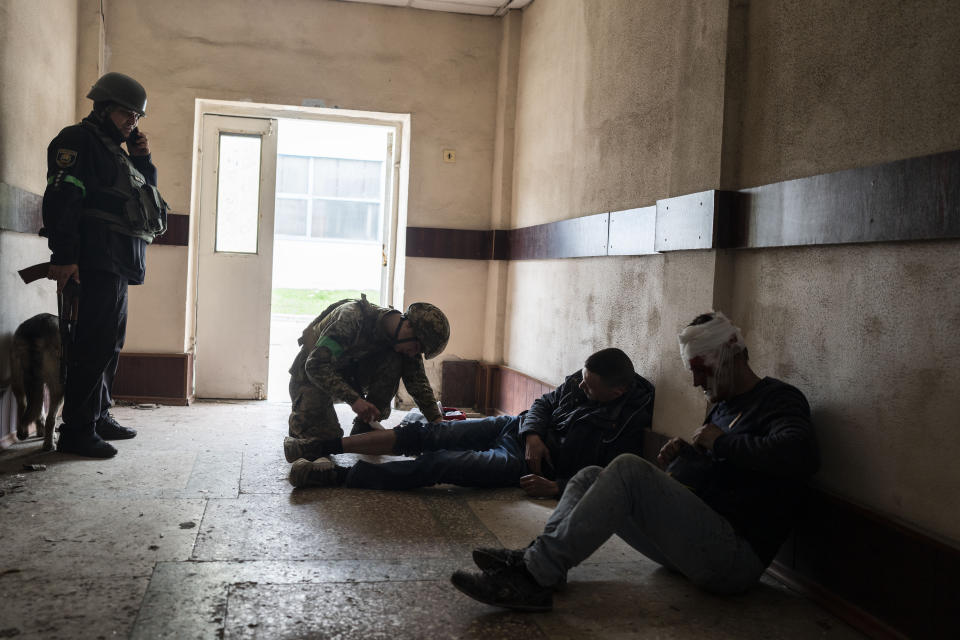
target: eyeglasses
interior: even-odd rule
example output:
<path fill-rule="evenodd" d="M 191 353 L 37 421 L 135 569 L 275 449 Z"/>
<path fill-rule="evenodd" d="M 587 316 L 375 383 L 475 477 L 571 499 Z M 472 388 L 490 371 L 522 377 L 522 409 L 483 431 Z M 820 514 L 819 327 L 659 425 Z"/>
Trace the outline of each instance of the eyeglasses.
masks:
<path fill-rule="evenodd" d="M 121 115 L 127 120 L 129 120 L 132 118 L 135 123 L 139 121 L 143 117 L 138 113 L 122 107 L 118 107 L 114 110 Z"/>

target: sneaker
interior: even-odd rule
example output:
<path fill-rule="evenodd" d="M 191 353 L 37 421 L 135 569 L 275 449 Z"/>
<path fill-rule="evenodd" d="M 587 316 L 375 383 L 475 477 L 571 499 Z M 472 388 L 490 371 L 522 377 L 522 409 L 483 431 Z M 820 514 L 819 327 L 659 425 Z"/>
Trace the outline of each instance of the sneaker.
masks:
<path fill-rule="evenodd" d="M 474 563 L 485 572 L 497 572 L 508 568 L 525 566 L 524 559 L 525 549 L 512 549 L 479 547 L 473 550 L 472 555 Z M 567 583 L 565 577 L 550 588 L 554 591 L 561 591 L 565 589 Z"/>
<path fill-rule="evenodd" d="M 552 609 L 552 590 L 537 583 L 524 566 L 506 568 L 499 571 L 487 573 L 472 573 L 458 570 L 451 577 L 451 582 L 458 590 L 476 600 L 493 606 L 522 611 L 548 611 Z"/>
<path fill-rule="evenodd" d="M 303 459 L 296 460 L 292 465 L 287 479 L 293 487 L 299 488 L 311 486 L 329 487 L 339 485 L 337 466 L 328 458 L 322 457 L 314 461 Z"/>
<path fill-rule="evenodd" d="M 118 450 L 95 433 L 76 433 L 72 431 L 61 430 L 57 443 L 57 452 L 73 454 L 85 457 L 106 459 L 116 455 Z"/>
<path fill-rule="evenodd" d="M 137 434 L 137 430 L 120 425 L 112 415 L 108 413 L 106 416 L 102 417 L 97 421 L 96 428 L 97 435 L 104 440 L 110 440 L 129 439 L 134 438 Z"/>
<path fill-rule="evenodd" d="M 515 550 L 500 548 L 491 548 L 481 547 L 473 549 L 472 556 L 474 562 L 477 567 L 486 572 L 491 572 L 501 570 L 510 567 L 523 566 L 524 549 Z"/>

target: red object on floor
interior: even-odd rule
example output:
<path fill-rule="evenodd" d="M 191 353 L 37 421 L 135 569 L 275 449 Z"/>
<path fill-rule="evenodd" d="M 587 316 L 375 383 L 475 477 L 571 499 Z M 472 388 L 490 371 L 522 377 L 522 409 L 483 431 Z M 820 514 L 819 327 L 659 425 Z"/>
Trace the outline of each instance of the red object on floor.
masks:
<path fill-rule="evenodd" d="M 452 421 L 465 420 L 466 416 L 464 412 L 456 408 L 452 407 L 443 407 L 443 420 L 448 421 Z"/>

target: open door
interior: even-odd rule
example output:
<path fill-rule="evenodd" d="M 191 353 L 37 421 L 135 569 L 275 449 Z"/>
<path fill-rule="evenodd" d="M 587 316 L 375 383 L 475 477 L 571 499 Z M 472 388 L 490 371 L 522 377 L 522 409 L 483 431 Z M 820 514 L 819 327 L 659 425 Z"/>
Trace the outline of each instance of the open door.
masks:
<path fill-rule="evenodd" d="M 196 397 L 204 398 L 265 399 L 268 371 L 277 145 L 276 119 L 225 116 L 204 114 L 202 120 L 200 155 L 200 192 L 195 369 Z"/>

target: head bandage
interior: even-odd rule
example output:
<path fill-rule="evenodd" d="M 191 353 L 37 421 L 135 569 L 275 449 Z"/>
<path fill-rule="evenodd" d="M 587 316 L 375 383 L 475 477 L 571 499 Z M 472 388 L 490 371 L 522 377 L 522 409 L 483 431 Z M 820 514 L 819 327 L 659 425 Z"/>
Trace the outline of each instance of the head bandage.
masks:
<path fill-rule="evenodd" d="M 690 360 L 698 357 L 703 357 L 707 364 L 716 365 L 736 353 L 743 351 L 746 347 L 739 328 L 735 326 L 720 312 L 714 312 L 712 320 L 703 324 L 692 326 L 688 326 L 680 333 L 678 338 L 682 357 L 686 368 L 691 369 Z"/>

